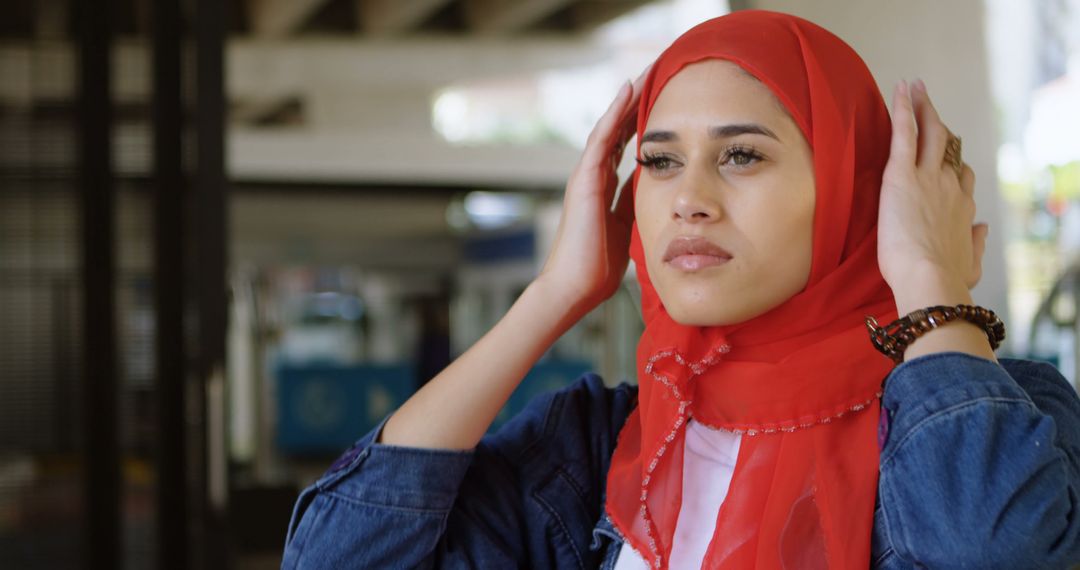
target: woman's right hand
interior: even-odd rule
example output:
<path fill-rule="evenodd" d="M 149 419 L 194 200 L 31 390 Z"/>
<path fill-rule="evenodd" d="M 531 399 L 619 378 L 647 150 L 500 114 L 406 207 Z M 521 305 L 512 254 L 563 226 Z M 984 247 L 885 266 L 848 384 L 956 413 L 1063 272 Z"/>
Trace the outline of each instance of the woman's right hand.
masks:
<path fill-rule="evenodd" d="M 627 266 L 633 213 L 628 187 L 624 189 L 617 205 L 610 209 L 617 185 L 615 169 L 636 124 L 636 108 L 643 79 L 639 78 L 634 87 L 624 87 L 589 136 L 585 151 L 567 186 L 562 216 L 555 243 L 540 275 L 522 294 L 490 331 L 425 385 L 388 419 L 381 434 L 380 443 L 431 449 L 473 449 L 526 374 L 559 337 L 582 316 L 616 291 Z"/>
<path fill-rule="evenodd" d="M 630 179 L 618 194 L 618 202 L 612 206 L 618 186 L 617 168 L 629 140 L 636 131 L 638 102 L 647 70 L 632 85 L 627 81 L 590 134 L 584 150 L 568 181 L 564 197 L 562 213 L 553 246 L 537 281 L 552 291 L 556 297 L 564 300 L 581 317 L 615 293 L 621 282 L 629 261 L 629 247 L 633 215 Z"/>

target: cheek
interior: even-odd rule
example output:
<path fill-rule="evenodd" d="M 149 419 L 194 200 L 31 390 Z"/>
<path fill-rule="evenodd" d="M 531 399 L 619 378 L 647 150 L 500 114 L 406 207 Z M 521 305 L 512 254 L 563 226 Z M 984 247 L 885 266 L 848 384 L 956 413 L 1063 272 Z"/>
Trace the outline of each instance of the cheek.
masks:
<path fill-rule="evenodd" d="M 635 219 L 647 259 L 652 257 L 657 245 L 658 235 L 663 225 L 664 217 L 662 205 L 658 202 L 654 192 L 643 191 L 639 188 L 635 195 Z"/>
<path fill-rule="evenodd" d="M 796 220 L 792 225 L 792 243 L 798 244 L 798 255 L 802 262 L 802 266 L 808 279 L 813 255 L 813 242 L 815 210 L 815 191 L 813 186 L 805 190 L 806 199 L 797 215 Z"/>
<path fill-rule="evenodd" d="M 751 243 L 757 244 L 756 259 L 764 264 L 763 269 L 769 274 L 789 280 L 801 280 L 803 284 L 809 276 L 812 257 L 813 219 L 813 202 L 794 205 L 782 210 L 775 208 L 761 210 L 754 218 L 754 236 L 750 238 Z"/>
<path fill-rule="evenodd" d="M 793 251 L 811 238 L 814 213 L 814 193 L 812 181 L 807 187 L 807 182 L 789 168 L 777 168 L 744 180 L 737 180 L 725 203 L 725 216 L 745 241 L 743 245 L 750 249 L 757 261 L 767 263 L 780 251 Z"/>

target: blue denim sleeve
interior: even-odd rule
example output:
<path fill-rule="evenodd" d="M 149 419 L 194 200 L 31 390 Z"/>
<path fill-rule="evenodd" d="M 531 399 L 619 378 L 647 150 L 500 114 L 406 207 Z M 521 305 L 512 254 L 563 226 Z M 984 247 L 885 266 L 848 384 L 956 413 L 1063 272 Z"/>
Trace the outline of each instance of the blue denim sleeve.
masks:
<path fill-rule="evenodd" d="M 880 498 L 888 538 L 898 555 L 912 563 L 930 568 L 1037 569 L 1066 568 L 1080 559 L 1080 520 L 1077 505 L 1080 494 L 1080 399 L 1065 379 L 1049 364 L 1013 360 L 991 361 L 958 353 L 944 353 L 918 358 L 897 367 L 886 381 L 882 412 L 888 414 L 888 436 L 881 453 Z"/>
<path fill-rule="evenodd" d="M 363 438 L 331 467 L 330 471 L 299 496 L 288 532 L 282 568 L 432 568 L 585 567 L 595 555 L 583 546 L 600 513 L 603 480 L 617 433 L 634 402 L 635 392 L 630 388 L 607 389 L 596 375 L 588 375 L 564 390 L 537 398 L 497 433 L 485 437 L 474 451 L 431 450 L 375 444 L 381 426 Z"/>

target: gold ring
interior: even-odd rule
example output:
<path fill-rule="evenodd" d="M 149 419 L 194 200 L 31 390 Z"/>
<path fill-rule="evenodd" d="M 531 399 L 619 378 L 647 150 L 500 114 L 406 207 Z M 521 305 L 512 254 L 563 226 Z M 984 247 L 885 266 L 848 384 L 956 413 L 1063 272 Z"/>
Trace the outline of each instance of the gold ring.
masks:
<path fill-rule="evenodd" d="M 962 176 L 964 165 L 962 158 L 962 142 L 961 138 L 950 133 L 946 146 L 944 156 L 944 163 L 952 166 L 958 177 Z"/>

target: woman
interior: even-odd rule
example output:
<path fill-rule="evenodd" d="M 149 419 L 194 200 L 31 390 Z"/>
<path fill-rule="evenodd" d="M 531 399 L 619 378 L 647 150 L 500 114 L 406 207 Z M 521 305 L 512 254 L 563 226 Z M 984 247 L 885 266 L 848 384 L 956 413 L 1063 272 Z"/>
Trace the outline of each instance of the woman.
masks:
<path fill-rule="evenodd" d="M 1002 333 L 989 312 L 952 307 L 972 304 L 969 289 L 979 280 L 986 226 L 972 226 L 974 178 L 920 83 L 896 86 L 891 120 L 868 69 L 846 43 L 809 22 L 785 15 L 749 10 L 705 22 L 678 38 L 635 86 L 626 85 L 594 129 L 568 185 L 557 242 L 541 273 L 493 330 L 342 457 L 297 503 L 283 567 L 833 568 L 1055 568 L 1080 559 L 1080 529 L 1073 503 L 1080 497 L 1080 402 L 1070 386 L 1048 365 L 995 359 L 993 348 Z M 529 367 L 562 332 L 616 290 L 630 253 L 638 270 L 646 328 L 638 348 L 639 388 L 606 389 L 594 375 L 537 402 L 493 436 L 483 435 Z M 632 133 L 637 133 L 639 170 L 610 211 L 617 184 L 613 168 Z M 893 322 L 899 314 L 909 317 L 875 336 L 899 366 L 875 350 L 863 321 Z M 913 311 L 937 305 L 936 321 Z"/>

